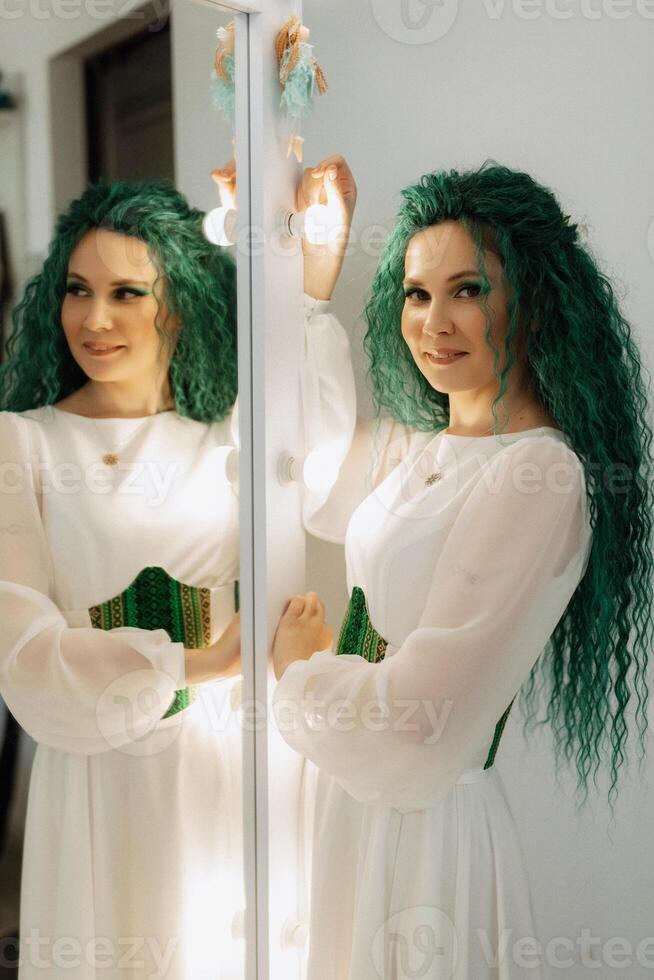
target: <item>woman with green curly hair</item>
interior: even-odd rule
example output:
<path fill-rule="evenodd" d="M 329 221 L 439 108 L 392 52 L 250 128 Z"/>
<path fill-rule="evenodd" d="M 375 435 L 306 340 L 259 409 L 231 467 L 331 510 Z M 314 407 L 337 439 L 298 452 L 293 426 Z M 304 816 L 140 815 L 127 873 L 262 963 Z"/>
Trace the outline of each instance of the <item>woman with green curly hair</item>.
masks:
<path fill-rule="evenodd" d="M 211 974 L 221 956 L 230 956 L 232 905 L 238 898 L 238 725 L 214 723 L 240 667 L 238 607 L 239 517 L 235 462 L 237 454 L 235 264 L 229 255 L 208 242 L 202 231 L 203 214 L 165 182 L 93 184 L 59 216 L 43 268 L 29 282 L 13 313 L 13 328 L 0 374 L 0 480 L 3 532 L 0 536 L 0 691 L 15 719 L 36 741 L 26 820 L 20 914 L 20 980 L 59 972 L 56 942 L 64 937 L 85 978 L 121 974 L 120 962 L 134 955 L 150 977 L 165 963 L 173 976 L 190 980 Z M 89 948 L 102 936 L 102 950 Z"/>
<path fill-rule="evenodd" d="M 278 684 L 272 702 L 286 742 L 319 767 L 315 795 L 317 828 L 312 859 L 308 980 L 393 980 L 410 974 L 480 980 L 544 976 L 543 946 L 536 941 L 529 881 L 522 848 L 495 761 L 506 719 L 519 692 L 533 722 L 536 694 L 549 681 L 546 718 L 554 737 L 557 771 L 575 759 L 578 789 L 587 801 L 589 773 L 610 772 L 609 802 L 613 811 L 619 769 L 627 759 L 628 705 L 635 697 L 642 766 L 647 725 L 647 672 L 652 644 L 652 438 L 640 355 L 608 279 L 551 192 L 526 174 L 488 161 L 477 170 L 432 172 L 402 191 L 403 201 L 382 253 L 365 308 L 375 426 L 358 419 L 347 335 L 327 306 L 348 244 L 343 234 L 337 247 L 304 246 L 307 341 L 302 363 L 304 403 L 322 406 L 308 429 L 304 525 L 318 536 L 345 543 L 349 604 L 333 651 L 323 605 L 314 591 L 292 599 L 278 626 L 273 653 Z M 304 175 L 298 205 L 319 201 L 323 182 L 327 203 L 348 232 L 356 198 L 355 182 L 343 158 L 335 155 Z"/>

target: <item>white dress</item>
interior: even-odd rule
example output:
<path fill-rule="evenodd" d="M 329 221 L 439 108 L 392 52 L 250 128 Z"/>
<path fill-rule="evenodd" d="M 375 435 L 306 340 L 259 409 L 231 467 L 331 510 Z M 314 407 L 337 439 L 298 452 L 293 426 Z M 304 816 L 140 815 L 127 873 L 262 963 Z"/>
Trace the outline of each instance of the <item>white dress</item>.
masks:
<path fill-rule="evenodd" d="M 223 422 L 204 424 L 168 411 L 145 419 L 89 419 L 48 406 L 19 413 L 0 411 L 0 692 L 17 720 L 37 743 L 29 787 L 20 909 L 20 980 L 45 977 L 87 980 L 165 977 L 169 980 L 242 978 L 242 946 L 237 934 L 243 895 L 241 864 L 240 726 L 235 711 L 240 677 L 218 680 L 187 691 L 183 645 L 202 646 L 217 639 L 235 611 L 239 565 L 238 488 L 228 464 L 237 446 L 237 406 Z M 126 625 L 143 615 L 167 624 L 170 618 L 170 629 Z M 119 465 L 104 466 L 101 455 L 118 443 Z M 182 710 L 169 713 L 177 696 Z"/>
<path fill-rule="evenodd" d="M 274 691 L 273 706 L 277 726 L 288 744 L 305 756 L 305 806 L 314 808 L 312 848 L 307 860 L 310 902 L 307 980 L 512 980 L 545 976 L 543 945 L 539 945 L 524 854 L 500 777 L 493 763 L 504 714 L 544 648 L 586 569 L 591 544 L 583 466 L 559 430 L 545 427 L 495 438 L 423 433 L 385 419 L 373 438 L 373 426 L 356 420 L 356 400 L 347 336 L 324 302 L 305 297 L 306 342 L 302 368 L 307 450 L 343 463 L 334 488 L 304 492 L 304 525 L 317 536 L 345 543 L 348 593 L 359 597 L 348 627 L 331 648 L 289 665 Z M 365 636 L 360 623 L 364 601 L 368 630 Z"/>

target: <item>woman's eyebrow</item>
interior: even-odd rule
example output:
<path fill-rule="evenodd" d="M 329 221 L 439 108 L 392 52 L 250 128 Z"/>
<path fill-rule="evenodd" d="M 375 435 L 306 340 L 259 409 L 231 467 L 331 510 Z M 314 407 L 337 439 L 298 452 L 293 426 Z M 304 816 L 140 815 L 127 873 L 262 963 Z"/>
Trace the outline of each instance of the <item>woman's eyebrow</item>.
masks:
<path fill-rule="evenodd" d="M 479 275 L 478 270 L 465 270 L 454 274 L 447 279 L 446 282 L 450 282 L 456 279 L 472 275 Z M 421 280 L 410 277 L 406 277 L 403 281 L 403 284 L 409 284 L 422 285 Z"/>
<path fill-rule="evenodd" d="M 121 279 L 112 282 L 110 285 L 120 285 L 133 284 L 147 286 L 151 285 L 151 282 L 133 279 Z M 73 278 L 78 279 L 84 282 L 88 282 L 85 277 L 77 273 L 71 271 L 67 275 L 68 278 Z"/>

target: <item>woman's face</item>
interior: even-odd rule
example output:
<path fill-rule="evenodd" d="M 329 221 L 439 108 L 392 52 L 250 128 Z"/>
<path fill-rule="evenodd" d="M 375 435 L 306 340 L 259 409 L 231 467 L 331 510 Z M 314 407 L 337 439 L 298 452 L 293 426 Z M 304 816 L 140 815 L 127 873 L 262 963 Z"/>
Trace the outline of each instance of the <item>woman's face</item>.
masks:
<path fill-rule="evenodd" d="M 433 388 L 447 394 L 475 389 L 485 402 L 487 393 L 496 396 L 498 385 L 493 366 L 493 353 L 484 339 L 486 320 L 481 302 L 482 282 L 476 271 L 475 245 L 460 222 L 448 221 L 424 229 L 410 239 L 405 256 L 404 303 L 401 320 L 402 334 L 418 367 Z M 487 275 L 492 289 L 486 298 L 492 324 L 491 335 L 494 345 L 500 350 L 500 370 L 506 362 L 504 343 L 508 331 L 507 294 L 501 261 L 495 253 L 487 250 L 484 254 Z M 466 352 L 448 363 L 436 363 L 429 354 L 440 349 Z M 518 348 L 520 354 L 508 377 L 518 389 L 523 383 L 522 349 Z"/>
<path fill-rule="evenodd" d="M 157 275 L 156 267 L 151 262 L 146 245 L 142 240 L 103 229 L 93 229 L 82 238 L 71 254 L 68 267 L 66 292 L 61 311 L 62 326 L 73 357 L 88 377 L 98 381 L 124 381 L 150 378 L 168 369 L 168 358 L 164 350 L 159 354 L 160 339 L 154 325 L 158 307 L 153 288 Z M 119 348 L 111 353 L 93 354 L 91 348 Z M 160 323 L 165 319 L 166 308 L 162 301 Z M 161 279 L 157 285 L 157 295 L 162 296 L 163 288 Z"/>

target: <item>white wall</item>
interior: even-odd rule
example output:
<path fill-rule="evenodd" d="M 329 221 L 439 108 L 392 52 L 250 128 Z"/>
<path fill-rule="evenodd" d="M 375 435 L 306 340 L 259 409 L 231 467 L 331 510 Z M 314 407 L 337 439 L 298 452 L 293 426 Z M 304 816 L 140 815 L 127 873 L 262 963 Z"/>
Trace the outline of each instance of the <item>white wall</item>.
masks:
<path fill-rule="evenodd" d="M 223 166 L 234 156 L 231 128 L 222 114 L 212 106 L 210 96 L 210 74 L 217 42 L 216 29 L 227 25 L 232 16 L 187 0 L 173 5 L 171 13 L 171 33 L 173 73 L 173 103 L 176 185 L 188 198 L 191 204 L 204 210 L 208 210 L 220 204 L 218 189 L 210 175 L 211 170 Z"/>
<path fill-rule="evenodd" d="M 517 3 L 486 0 L 474 3 L 373 0 L 353 4 L 350 0 L 303 0 L 303 19 L 330 88 L 303 124 L 305 167 L 335 152 L 348 160 L 359 189 L 351 251 L 334 294 L 333 310 L 350 332 L 356 355 L 361 414 L 369 414 L 361 340 L 366 328 L 360 316 L 378 256 L 359 245 L 362 231 L 377 223 L 389 229 L 401 200 L 399 190 L 435 168 L 478 167 L 486 157 L 527 172 L 555 191 L 566 212 L 589 226 L 589 240 L 618 289 L 650 373 L 654 340 L 651 289 L 654 253 L 648 250 L 648 231 L 654 217 L 654 133 L 651 124 L 654 95 L 654 5 L 597 0 Z M 570 953 L 559 947 L 558 957 L 571 956 L 576 965 L 563 969 L 550 966 L 551 975 L 577 980 L 589 973 L 579 964 L 580 948 L 576 938 L 585 926 L 604 941 L 619 935 L 632 943 L 632 964 L 618 973 L 628 979 L 651 977 L 654 967 L 636 964 L 636 943 L 643 937 L 654 935 L 652 886 L 654 840 L 646 814 L 654 812 L 654 787 L 624 786 L 612 842 L 607 835 L 606 780 L 600 782 L 599 804 L 578 823 L 571 801 L 555 794 L 552 750 L 544 735 L 525 748 L 515 704 L 496 758 L 523 840 L 530 869 L 540 938 L 568 937 L 574 945 Z M 306 586 L 326 599 L 330 625 L 338 629 L 345 599 L 342 548 L 309 538 Z M 594 971 L 601 977 L 615 976 L 621 956 Z M 569 795 L 572 781 L 561 776 Z"/>
<path fill-rule="evenodd" d="M 137 24 L 135 0 L 124 3 L 112 0 L 108 5 L 81 0 L 66 4 L 49 2 L 41 5 L 20 1 L 4 5 L 0 37 L 0 63 L 3 71 L 22 74 L 24 93 L 22 109 L 26 149 L 24 179 L 26 210 L 24 218 L 25 247 L 28 253 L 39 253 L 46 247 L 50 237 L 53 213 L 52 147 L 49 81 L 49 63 L 51 58 L 105 29 L 115 20 L 118 11 L 122 11 L 124 19 L 133 18 L 132 23 Z"/>

